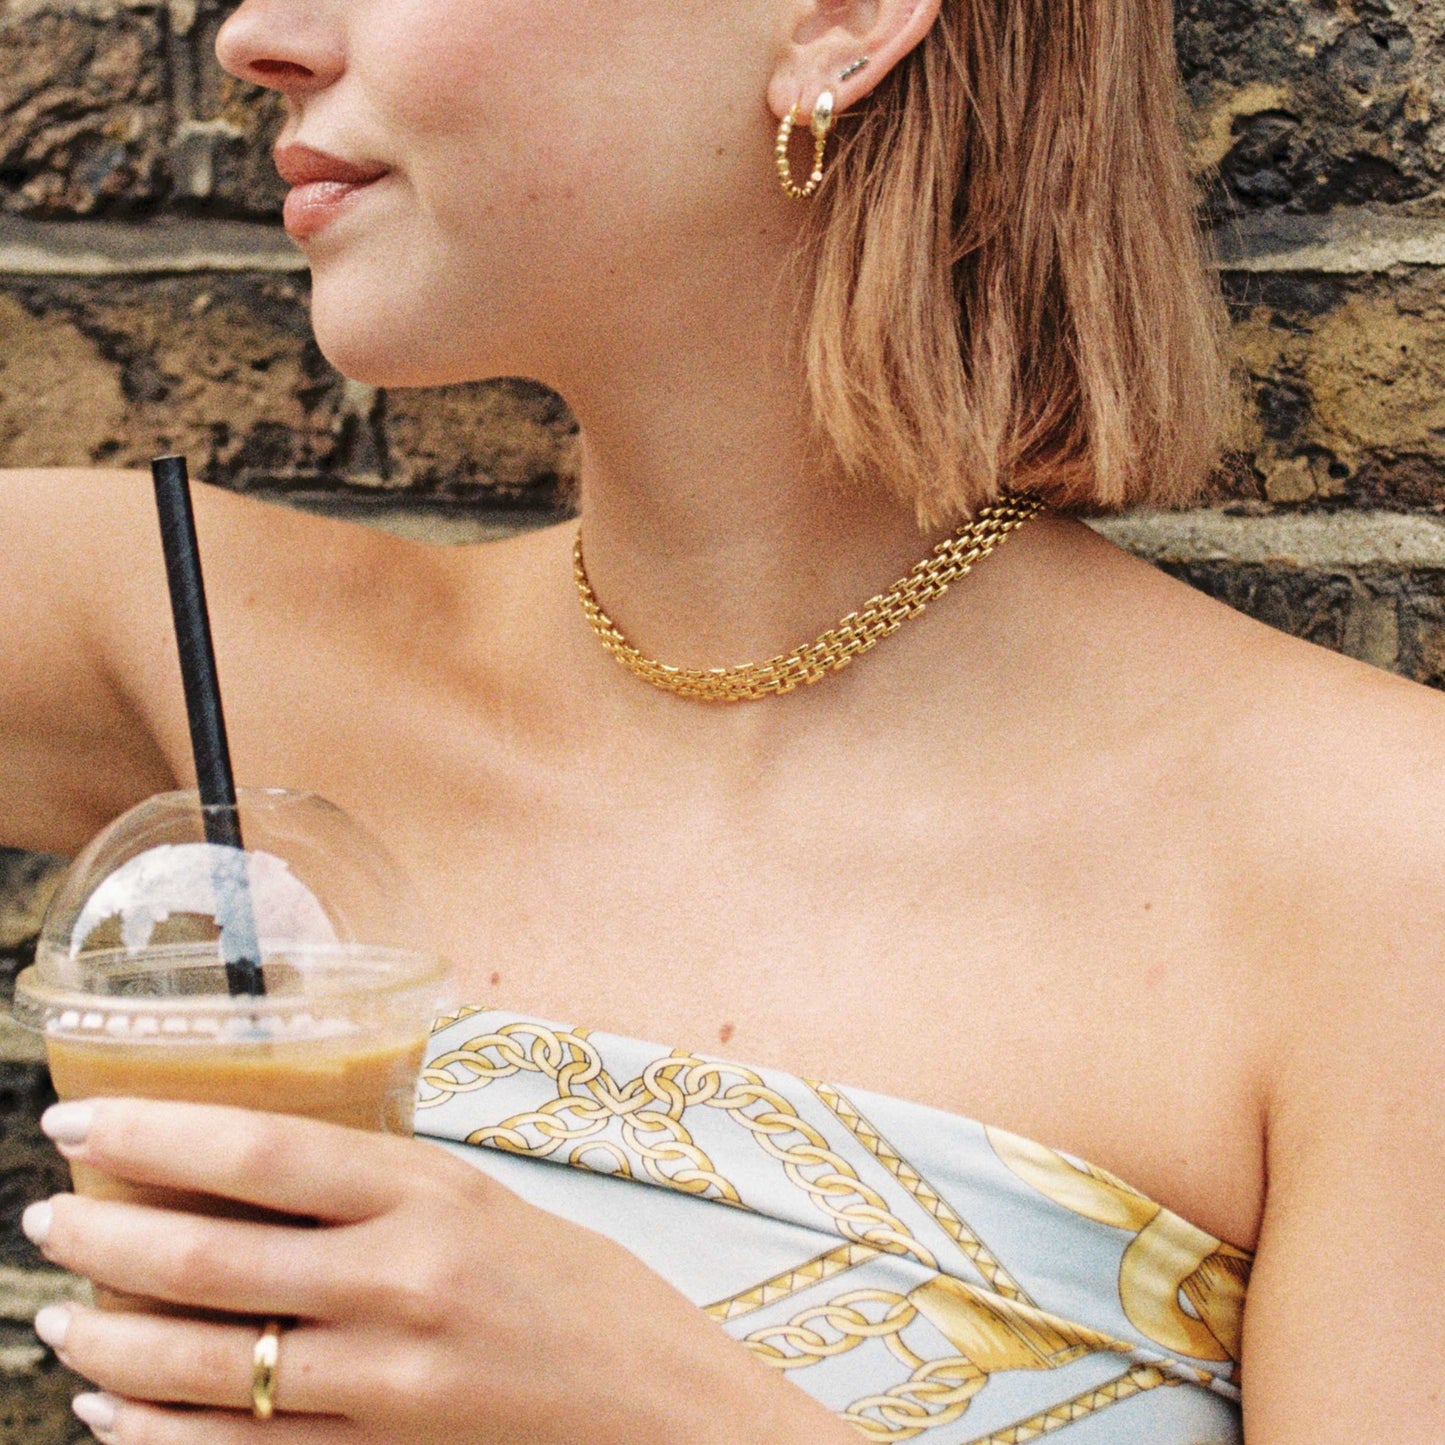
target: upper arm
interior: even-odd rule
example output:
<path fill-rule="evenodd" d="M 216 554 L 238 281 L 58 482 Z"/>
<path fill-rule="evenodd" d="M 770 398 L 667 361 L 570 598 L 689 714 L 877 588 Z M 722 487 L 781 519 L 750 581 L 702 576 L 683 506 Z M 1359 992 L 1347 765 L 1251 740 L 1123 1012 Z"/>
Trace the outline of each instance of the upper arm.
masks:
<path fill-rule="evenodd" d="M 1320 924 L 1310 966 L 1292 979 L 1293 1003 L 1281 1014 L 1278 1053 L 1270 1086 L 1267 1205 L 1245 1314 L 1243 1380 L 1246 1437 L 1252 1445 L 1314 1445 L 1377 1440 L 1399 1445 L 1436 1445 L 1445 1438 L 1445 708 L 1431 706 L 1414 743 L 1391 739 L 1397 784 L 1381 784 L 1372 800 L 1347 798 L 1334 898 L 1314 901 Z"/>
<path fill-rule="evenodd" d="M 164 584 L 147 479 L 140 474 L 63 471 L 0 472 L 0 577 L 6 579 L 0 617 L 0 845 L 72 853 L 106 820 L 150 793 L 175 785 L 173 773 L 146 720 L 146 710 L 130 692 L 116 660 L 114 642 L 123 627 L 154 628 L 154 606 L 165 607 Z M 162 590 L 154 603 L 148 601 L 158 581 Z"/>

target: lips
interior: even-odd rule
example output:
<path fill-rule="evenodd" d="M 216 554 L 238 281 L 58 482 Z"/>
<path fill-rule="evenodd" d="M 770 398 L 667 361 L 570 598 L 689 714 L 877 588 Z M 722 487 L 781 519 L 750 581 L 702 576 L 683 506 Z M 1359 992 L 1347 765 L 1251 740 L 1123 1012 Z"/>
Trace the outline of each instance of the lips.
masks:
<path fill-rule="evenodd" d="M 276 167 L 282 179 L 293 187 L 286 199 L 283 218 L 286 230 L 298 242 L 316 234 L 350 206 L 362 192 L 389 173 L 390 168 L 380 163 L 349 161 L 299 143 L 277 146 L 274 155 Z"/>
<path fill-rule="evenodd" d="M 390 168 L 381 163 L 351 162 L 299 143 L 292 143 L 276 147 L 273 160 L 281 177 L 291 187 L 330 182 L 341 184 L 361 185 L 379 178 Z"/>

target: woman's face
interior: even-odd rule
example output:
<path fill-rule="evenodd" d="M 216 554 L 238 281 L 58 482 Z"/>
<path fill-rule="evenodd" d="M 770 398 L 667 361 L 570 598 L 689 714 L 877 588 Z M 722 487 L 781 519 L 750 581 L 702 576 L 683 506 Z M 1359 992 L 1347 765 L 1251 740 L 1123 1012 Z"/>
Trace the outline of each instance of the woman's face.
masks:
<path fill-rule="evenodd" d="M 282 91 L 290 110 L 281 145 L 282 171 L 303 182 L 328 168 L 298 146 L 362 167 L 369 184 L 297 191 L 287 219 L 312 262 L 314 325 L 322 348 L 343 372 L 376 384 L 421 385 L 518 372 L 556 381 L 571 366 L 605 363 L 607 351 L 688 302 L 690 284 L 722 285 L 777 212 L 768 155 L 773 122 L 764 95 L 780 52 L 777 4 L 756 0 L 244 0 L 221 32 L 217 53 L 228 72 Z"/>

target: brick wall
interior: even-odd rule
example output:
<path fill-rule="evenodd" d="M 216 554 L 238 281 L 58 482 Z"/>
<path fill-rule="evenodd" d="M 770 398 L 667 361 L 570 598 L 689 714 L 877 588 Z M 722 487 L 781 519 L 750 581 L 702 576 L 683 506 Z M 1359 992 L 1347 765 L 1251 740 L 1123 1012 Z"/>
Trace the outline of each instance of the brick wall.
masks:
<path fill-rule="evenodd" d="M 555 397 L 524 382 L 386 394 L 346 382 L 328 368 L 309 339 L 304 318 L 305 271 L 276 225 L 280 190 L 265 157 L 277 105 L 220 75 L 208 53 L 225 8 L 211 0 L 0 0 L 0 465 L 141 463 L 159 449 L 184 449 L 207 481 L 379 519 L 438 539 L 482 536 L 557 510 L 573 463 L 573 425 Z M 1186 514 L 1114 518 L 1101 529 L 1177 575 L 1274 625 L 1440 687 L 1445 680 L 1445 0 L 1180 0 L 1178 30 L 1190 127 L 1235 325 L 1246 418 L 1211 505 Z M 13 1228 L 21 1204 L 58 1186 L 61 1176 L 33 1125 L 48 1086 L 31 1041 L 0 1028 L 0 1445 L 80 1440 L 63 1413 L 69 1382 L 24 1327 L 38 1299 L 73 1287 L 41 1266 Z M 0 851 L 0 981 L 23 959 L 54 864 Z"/>

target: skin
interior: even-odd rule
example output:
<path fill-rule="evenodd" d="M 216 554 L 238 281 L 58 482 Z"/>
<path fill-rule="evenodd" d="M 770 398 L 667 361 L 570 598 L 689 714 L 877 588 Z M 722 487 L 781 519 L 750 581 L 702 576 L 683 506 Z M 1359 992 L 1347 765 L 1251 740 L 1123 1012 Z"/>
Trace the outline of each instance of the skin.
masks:
<path fill-rule="evenodd" d="M 1445 1426 L 1440 1377 L 1418 1363 L 1445 1357 L 1445 1221 L 1426 1201 L 1444 1191 L 1445 699 L 1232 614 L 1058 516 L 1034 521 L 937 604 L 852 668 L 786 700 L 712 709 L 657 693 L 616 668 L 587 629 L 571 586 L 569 527 L 482 548 L 436 550 L 219 493 L 197 498 L 239 776 L 321 792 L 378 832 L 413 874 L 465 997 L 940 1105 L 1101 1164 L 1220 1238 L 1258 1252 L 1245 1327 L 1245 1420 L 1250 1445 L 1439 1441 Z M 804 391 L 787 355 L 786 263 L 799 219 L 770 170 L 776 120 L 863 53 L 874 58 L 838 95 L 850 107 L 926 32 L 936 6 L 891 0 L 751 0 L 695 7 L 655 0 L 245 0 L 219 42 L 226 68 L 286 93 L 292 138 L 393 172 L 309 244 L 319 342 L 347 374 L 388 386 L 524 373 L 559 387 L 582 420 L 588 565 L 602 602 L 646 653 L 701 667 L 785 651 L 902 574 L 930 543 L 901 504 L 841 487 L 808 453 Z M 255 1330 L 69 1312 L 62 1358 L 111 1393 L 111 1442 L 369 1441 L 526 1440 L 836 1442 L 854 1437 L 605 1240 L 541 1215 L 424 1143 L 340 1136 L 312 1123 L 107 1100 L 69 1153 L 119 1174 L 325 1215 L 333 1227 L 255 1239 L 242 1227 L 60 1196 L 28 1221 L 50 1259 L 133 1293 L 314 1320 L 284 1337 L 279 1420 L 258 1426 L 244 1414 Z M 147 484 L 139 476 L 56 473 L 0 477 L 0 572 L 16 581 L 0 627 L 0 812 L 7 844 L 67 851 L 145 794 L 189 782 L 188 745 Z M 565 1405 L 524 1364 L 553 1347 L 582 1362 Z M 580 1341 L 534 1338 L 560 1315 L 611 1322 Z M 417 1380 L 452 1382 L 419 1415 Z"/>

